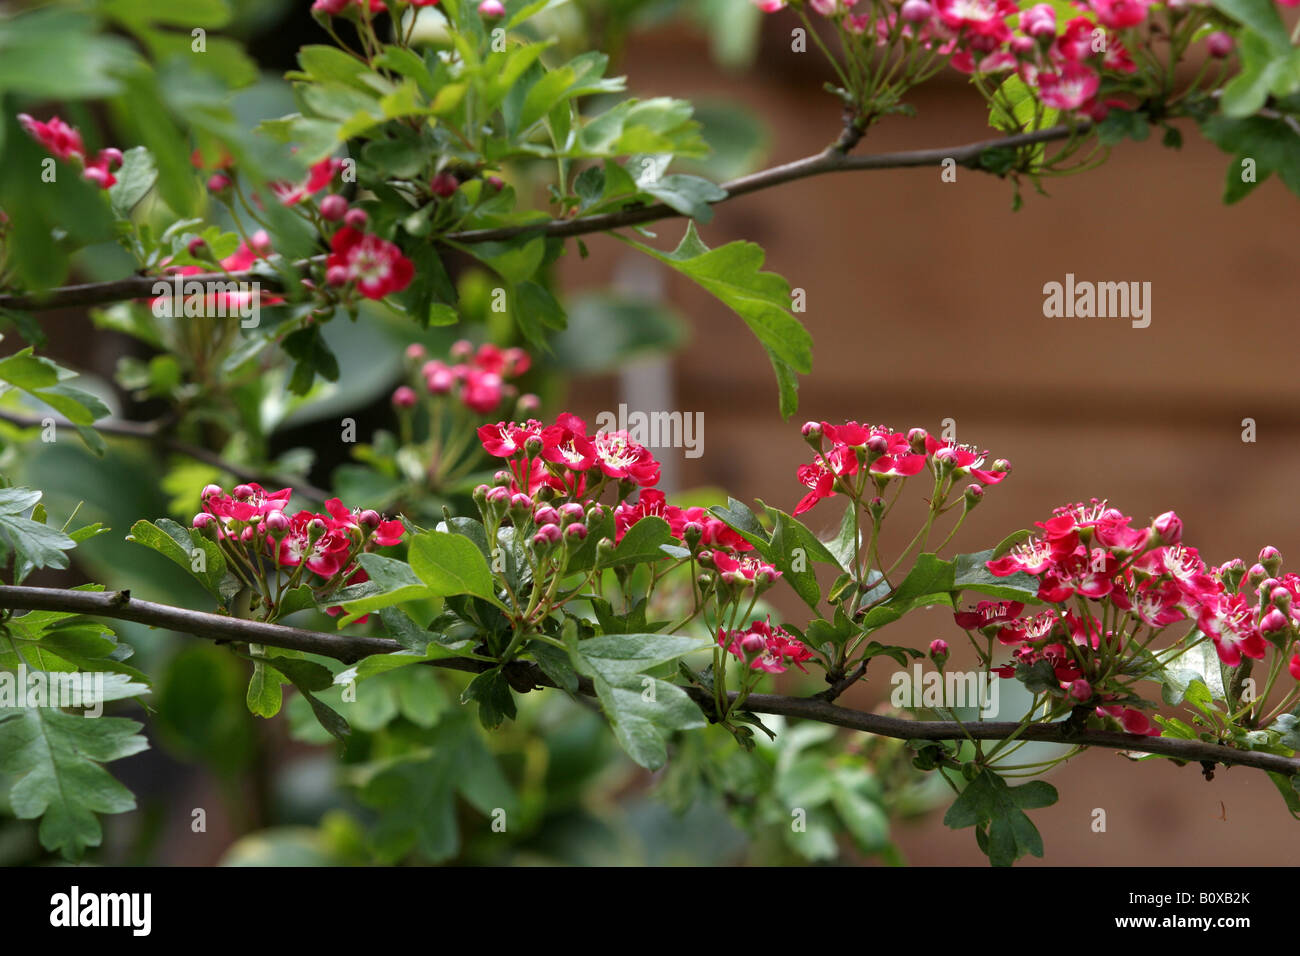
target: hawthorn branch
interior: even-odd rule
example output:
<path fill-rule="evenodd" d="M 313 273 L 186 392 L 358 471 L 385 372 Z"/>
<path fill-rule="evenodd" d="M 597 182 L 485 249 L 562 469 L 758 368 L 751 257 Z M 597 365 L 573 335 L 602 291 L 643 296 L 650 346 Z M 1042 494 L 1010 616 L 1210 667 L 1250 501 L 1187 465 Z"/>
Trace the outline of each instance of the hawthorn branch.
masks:
<path fill-rule="evenodd" d="M 949 159 L 965 168 L 980 169 L 980 158 L 991 149 L 1011 149 L 1065 139 L 1088 131 L 1089 123 L 1060 126 L 955 146 L 869 155 L 850 155 L 841 140 L 818 153 L 721 184 L 727 195 L 721 202 L 809 177 L 831 173 L 936 166 Z M 682 213 L 660 202 L 613 212 L 523 225 L 452 232 L 439 238 L 447 242 L 465 244 L 510 240 L 523 236 L 568 238 L 683 217 Z M 137 275 L 111 281 L 66 286 L 39 293 L 0 294 L 0 309 L 38 311 L 89 306 L 150 297 L 161 276 Z M 282 291 L 280 278 L 255 269 L 242 272 L 187 275 L 186 282 L 258 282 L 269 290 Z M 293 267 L 303 272 L 321 256 L 294 262 Z"/>
<path fill-rule="evenodd" d="M 189 457 L 222 470 L 245 482 L 273 483 L 293 487 L 295 491 L 314 501 L 323 502 L 330 497 L 329 491 L 316 487 L 303 479 L 262 472 L 229 462 L 216 453 L 195 445 L 183 442 L 165 433 L 165 422 L 104 421 L 88 426 L 103 434 L 150 441 L 169 451 Z M 45 418 L 17 414 L 0 409 L 0 420 L 22 428 L 42 428 Z M 64 419 L 55 419 L 57 425 L 63 428 L 71 424 Z"/>
<path fill-rule="evenodd" d="M 815 721 L 875 735 L 907 740 L 1002 740 L 1019 731 L 1019 739 L 1160 755 L 1183 761 L 1245 766 L 1290 776 L 1300 773 L 1300 759 L 1256 751 L 1246 751 L 1196 740 L 1138 736 L 1118 732 L 1071 729 L 1060 723 L 1032 724 L 1022 730 L 1017 722 L 989 722 L 917 721 L 854 710 L 817 697 L 750 694 L 742 705 L 746 711 Z M 399 652 L 403 647 L 392 639 L 322 632 L 178 608 L 132 598 L 128 591 L 81 591 L 65 589 L 0 586 L 0 609 L 59 611 L 131 621 L 164 628 L 221 643 L 254 643 L 312 653 L 351 664 L 369 655 Z M 556 685 L 534 663 L 519 660 L 506 665 L 504 671 L 513 688 L 521 692 Z M 467 658 L 444 658 L 424 662 L 432 666 L 479 674 L 495 667 L 494 663 Z M 705 709 L 713 707 L 712 696 L 700 687 L 684 687 L 684 691 Z M 594 697 L 592 681 L 584 679 L 579 683 L 579 693 Z"/>

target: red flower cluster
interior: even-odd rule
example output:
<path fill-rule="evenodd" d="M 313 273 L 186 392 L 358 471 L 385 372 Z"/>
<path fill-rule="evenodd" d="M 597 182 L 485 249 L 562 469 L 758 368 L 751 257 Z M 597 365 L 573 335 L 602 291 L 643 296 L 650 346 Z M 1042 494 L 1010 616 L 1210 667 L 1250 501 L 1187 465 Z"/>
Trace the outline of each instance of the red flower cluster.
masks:
<path fill-rule="evenodd" d="M 531 356 L 521 348 L 502 349 L 490 343 L 481 344 L 476 351 L 468 340 L 460 340 L 451 347 L 451 358 L 460 360 L 451 365 L 439 360 L 429 360 L 418 369 L 429 394 L 436 396 L 452 395 L 474 413 L 487 414 L 496 410 L 504 397 L 515 394 L 515 390 L 506 383 L 526 373 L 531 366 Z M 407 358 L 418 362 L 425 354 L 423 347 L 417 344 L 407 348 Z M 504 453 L 488 450 L 492 454 L 507 458 L 513 449 Z"/>
<path fill-rule="evenodd" d="M 1013 548 L 1009 554 L 986 563 L 992 575 L 1003 577 L 1022 572 L 1038 577 L 1038 598 L 1062 606 L 1073 597 L 1103 604 L 1099 612 L 1047 611 L 1021 618 L 1023 606 L 1015 602 L 983 602 L 976 611 L 957 614 L 957 624 L 968 629 L 995 627 L 1000 643 L 1015 646 L 1014 661 L 1030 665 L 1046 659 L 1063 687 L 1081 701 L 1092 698 L 1089 668 L 1102 644 L 1114 649 L 1129 626 L 1157 631 L 1186 619 L 1212 640 L 1223 663 L 1234 668 L 1245 658 L 1263 659 L 1270 640 L 1285 650 L 1300 628 L 1300 575 L 1277 576 L 1282 561 L 1275 549 L 1266 548 L 1249 572 L 1239 560 L 1216 568 L 1208 567 L 1194 548 L 1182 544 L 1182 523 L 1172 511 L 1161 515 L 1147 528 L 1133 528 L 1129 517 L 1095 498 L 1090 504 L 1075 504 L 1056 509 L 1051 520 L 1037 523 L 1042 533 Z M 1133 733 L 1156 733 L 1141 713 L 1130 708 L 1106 708 L 1104 697 L 1098 711 L 1117 718 Z M 1120 633 L 1103 630 L 1103 620 L 1111 607 L 1117 612 Z M 1012 676 L 1016 665 L 996 669 L 1003 676 Z"/>
<path fill-rule="evenodd" d="M 589 436 L 586 422 L 574 415 L 563 412 L 553 425 L 545 426 L 538 420 L 483 425 L 478 430 L 479 438 L 488 454 L 507 459 L 515 481 L 513 487 L 531 494 L 545 484 L 564 495 L 575 498 L 587 495 L 595 499 L 607 481 L 626 482 L 635 487 L 647 487 L 658 483 L 661 467 L 648 449 L 630 439 L 626 432 L 601 432 Z"/>
<path fill-rule="evenodd" d="M 122 152 L 115 148 L 102 149 L 94 157 L 88 157 L 79 131 L 56 116 L 45 122 L 38 121 L 28 114 L 19 114 L 18 119 L 25 130 L 54 156 L 62 161 L 74 161 L 82 165 L 82 174 L 85 179 L 107 189 L 117 183 L 112 171 L 122 164 Z"/>
<path fill-rule="evenodd" d="M 908 478 L 926 469 L 941 477 L 964 478 L 970 476 L 987 485 L 997 484 L 1010 473 L 1010 464 L 1002 459 L 985 468 L 988 453 L 967 445 L 936 439 L 919 427 L 905 433 L 892 431 L 888 426 L 872 426 L 849 421 L 837 426 L 826 422 L 807 422 L 801 432 L 817 452 L 817 461 L 798 467 L 797 478 L 810 490 L 796 506 L 792 514 L 798 515 L 814 507 L 819 501 L 849 491 L 848 479 L 865 472 L 874 480 L 879 493 L 892 478 Z"/>
<path fill-rule="evenodd" d="M 806 673 L 803 663 L 813 657 L 812 652 L 800 641 L 778 626 L 770 624 L 770 619 L 766 621 L 755 620 L 748 628 L 720 629 L 716 641 L 736 658 L 749 664 L 750 668 L 776 674 L 786 672 L 788 663 L 792 663 Z"/>
<path fill-rule="evenodd" d="M 235 486 L 229 494 L 215 484 L 206 486 L 201 495 L 203 510 L 193 518 L 193 526 L 236 553 L 249 566 L 257 568 L 267 563 L 275 580 L 282 569 L 295 580 L 304 569 L 318 576 L 330 590 L 344 584 L 357 584 L 368 580 L 368 574 L 355 563 L 358 556 L 375 548 L 400 545 L 405 528 L 400 520 L 385 520 L 375 510 L 349 510 L 338 497 L 326 501 L 326 514 L 302 510 L 290 515 L 285 510 L 293 491 L 288 488 L 270 493 L 255 482 Z M 330 614 L 338 614 L 339 608 L 329 608 Z"/>
<path fill-rule="evenodd" d="M 1129 31 L 1130 43 L 1138 40 L 1130 34 L 1145 23 L 1156 0 L 1080 0 L 1074 4 L 1083 11 L 1058 30 L 1056 8 L 1044 2 L 1023 10 L 1014 0 L 905 0 L 897 11 L 860 0 L 809 0 L 809 6 L 816 12 L 839 23 L 851 35 L 873 32 L 881 46 L 902 39 L 951 57 L 950 64 L 961 72 L 986 74 L 1015 71 L 1026 84 L 1037 89 L 1043 104 L 1060 110 L 1077 111 L 1099 121 L 1112 107 L 1129 108 L 1129 104 L 1113 99 L 1099 101 L 1097 95 L 1104 75 L 1134 73 L 1137 67 L 1121 39 L 1121 31 Z M 1216 33 L 1207 36 L 1207 48 L 1212 56 L 1227 56 L 1233 42 L 1226 34 Z M 753 0 L 762 11 L 773 12 L 787 6 L 786 0 Z M 1170 0 L 1169 8 L 1196 6 L 1200 0 Z M 1279 0 L 1290 7 L 1300 0 Z"/>

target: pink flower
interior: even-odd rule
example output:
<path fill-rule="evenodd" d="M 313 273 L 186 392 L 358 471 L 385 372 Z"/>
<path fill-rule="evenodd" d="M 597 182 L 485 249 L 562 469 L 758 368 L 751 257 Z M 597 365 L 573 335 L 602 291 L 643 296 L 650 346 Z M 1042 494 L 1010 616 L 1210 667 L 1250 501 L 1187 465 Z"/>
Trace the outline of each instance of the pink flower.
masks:
<path fill-rule="evenodd" d="M 341 268 L 346 271 L 346 281 L 355 282 L 358 290 L 364 297 L 377 300 L 405 289 L 413 278 L 414 267 L 411 261 L 402 255 L 397 245 L 372 234 L 364 234 L 348 226 L 336 231 L 331 243 L 331 253 L 327 259 L 327 268 Z"/>
<path fill-rule="evenodd" d="M 773 13 L 779 11 L 787 6 L 787 0 L 751 0 L 761 12 L 768 13 Z"/>
<path fill-rule="evenodd" d="M 657 484 L 660 476 L 660 465 L 650 452 L 643 446 L 632 441 L 624 431 L 602 432 L 596 435 L 593 442 L 598 464 L 604 474 L 610 478 L 630 480 L 643 487 Z"/>
<path fill-rule="evenodd" d="M 1021 13 L 1019 24 L 1021 31 L 1028 36 L 1035 37 L 1056 37 L 1056 17 L 1054 8 L 1048 3 L 1039 3 Z"/>
<path fill-rule="evenodd" d="M 67 161 L 75 158 L 80 159 L 84 158 L 85 150 L 81 136 L 78 130 L 56 116 L 45 122 L 38 121 L 28 114 L 18 114 L 18 119 L 26 131 L 58 159 Z"/>
<path fill-rule="evenodd" d="M 1045 105 L 1062 110 L 1075 110 L 1084 106 L 1095 96 L 1100 84 L 1100 79 L 1097 73 L 1090 69 L 1077 63 L 1068 62 L 1062 66 L 1059 73 L 1039 73 L 1038 80 L 1040 98 Z"/>
<path fill-rule="evenodd" d="M 306 183 L 297 185 L 282 183 L 271 183 L 271 189 L 283 205 L 293 205 L 329 186 L 335 174 L 343 165 L 342 160 L 328 157 L 311 166 Z M 346 211 L 346 205 L 343 210 L 336 218 L 341 218 Z"/>
<path fill-rule="evenodd" d="M 460 398 L 467 408 L 481 414 L 489 413 L 500 403 L 503 393 L 503 380 L 499 374 L 473 369 L 466 372 Z"/>
<path fill-rule="evenodd" d="M 1011 601 L 994 602 L 989 600 L 978 603 L 975 611 L 957 612 L 953 616 L 957 626 L 965 630 L 976 630 L 995 624 L 1004 624 L 1020 617 L 1024 609 L 1023 603 Z"/>
<path fill-rule="evenodd" d="M 756 620 L 746 629 L 719 629 L 717 643 L 738 659 L 748 661 L 751 669 L 762 670 L 768 673 L 785 673 L 787 663 L 793 663 L 802 671 L 807 672 L 801 663 L 812 658 L 812 653 L 802 642 L 792 637 L 785 630 L 768 622 Z"/>
<path fill-rule="evenodd" d="M 1300 653 L 1293 655 L 1289 662 L 1288 667 L 1289 672 L 1293 678 L 1300 682 Z"/>
<path fill-rule="evenodd" d="M 1096 14 L 1099 21 L 1105 26 L 1115 30 L 1136 26 L 1146 19 L 1147 9 L 1150 4 L 1149 0 L 1088 0 L 1089 5 Z"/>
<path fill-rule="evenodd" d="M 523 449 L 525 441 L 531 436 L 541 436 L 543 427 L 541 422 L 533 419 L 524 424 L 500 422 L 479 427 L 477 433 L 485 451 L 491 456 L 508 458 Z"/>
<path fill-rule="evenodd" d="M 1254 614 L 1244 595 L 1222 593 L 1214 595 L 1202 595 L 1203 602 L 1197 621 L 1201 631 L 1213 640 L 1220 660 L 1231 667 L 1239 666 L 1243 656 L 1255 659 L 1264 659 L 1268 646 L 1254 621 Z"/>
<path fill-rule="evenodd" d="M 732 584 L 768 586 L 781 576 L 781 572 L 773 565 L 754 557 L 734 557 L 722 551 L 716 551 L 711 554 L 714 565 L 722 579 Z"/>
<path fill-rule="evenodd" d="M 569 413 L 564 413 L 557 417 L 556 424 L 545 429 L 541 434 L 544 444 L 542 456 L 545 461 L 566 466 L 575 471 L 585 471 L 595 465 L 597 457 L 595 447 L 587 436 L 585 421 Z"/>
<path fill-rule="evenodd" d="M 977 451 L 974 445 L 959 445 L 952 441 L 942 442 L 927 435 L 925 442 L 926 453 L 936 462 L 942 460 L 951 466 L 953 474 L 959 477 L 972 475 L 985 485 L 994 485 L 1002 481 L 1010 472 L 1010 464 L 1001 460 L 994 462 L 991 470 L 983 467 L 988 451 Z"/>

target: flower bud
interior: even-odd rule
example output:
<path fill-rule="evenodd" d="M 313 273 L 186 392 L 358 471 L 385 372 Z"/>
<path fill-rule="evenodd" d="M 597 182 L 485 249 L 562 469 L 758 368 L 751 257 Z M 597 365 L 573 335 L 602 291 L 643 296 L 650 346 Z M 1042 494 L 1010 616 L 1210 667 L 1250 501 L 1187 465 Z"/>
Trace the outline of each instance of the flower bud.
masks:
<path fill-rule="evenodd" d="M 823 436 L 823 426 L 820 422 L 812 421 L 808 421 L 801 427 L 801 433 L 805 440 L 816 449 L 820 450 Z"/>
<path fill-rule="evenodd" d="M 867 456 L 867 463 L 873 462 L 880 457 L 888 452 L 888 442 L 882 435 L 871 435 L 866 442 Z"/>
<path fill-rule="evenodd" d="M 540 505 L 533 511 L 533 520 L 537 525 L 552 524 L 560 524 L 560 516 L 558 511 L 549 505 Z"/>
<path fill-rule="evenodd" d="M 232 491 L 232 496 L 237 499 L 246 499 L 252 497 L 254 493 L 254 489 L 249 484 L 241 484 L 234 487 Z"/>
<path fill-rule="evenodd" d="M 1270 594 L 1270 602 L 1277 608 L 1284 612 L 1289 612 L 1291 607 L 1293 598 L 1291 592 L 1284 586 L 1278 586 L 1273 588 Z"/>
<path fill-rule="evenodd" d="M 326 284 L 336 287 L 346 285 L 349 280 L 349 273 L 347 267 L 340 265 L 327 267 L 326 274 Z"/>
<path fill-rule="evenodd" d="M 221 495 L 223 491 L 221 487 L 215 484 L 208 484 L 202 489 L 200 497 L 202 501 L 206 501 L 211 497 Z"/>
<path fill-rule="evenodd" d="M 481 511 L 484 507 L 486 502 L 486 496 L 490 488 L 487 484 L 478 484 L 472 492 L 472 499 Z"/>
<path fill-rule="evenodd" d="M 594 504 L 587 510 L 586 517 L 586 523 L 590 525 L 598 524 L 605 519 L 605 508 L 599 504 Z"/>
<path fill-rule="evenodd" d="M 1155 534 L 1156 540 L 1152 542 L 1152 546 L 1169 545 L 1176 545 L 1182 540 L 1183 526 L 1181 519 L 1172 511 L 1168 511 L 1155 518 L 1152 524 L 1152 530 Z"/>
<path fill-rule="evenodd" d="M 1069 694 L 1077 700 L 1081 702 L 1086 701 L 1092 697 L 1092 688 L 1089 682 L 1084 679 L 1080 678 L 1073 681 L 1069 686 Z"/>
<path fill-rule="evenodd" d="M 755 655 L 763 652 L 766 648 L 766 641 L 762 635 L 750 632 L 741 638 L 740 645 L 743 651 L 748 655 Z"/>
<path fill-rule="evenodd" d="M 309 543 L 313 544 L 322 536 L 326 533 L 327 527 L 325 523 L 321 518 L 317 517 L 312 519 L 307 526 Z"/>
<path fill-rule="evenodd" d="M 509 511 L 516 524 L 524 522 L 532 515 L 534 503 L 529 495 L 520 492 L 509 496 Z"/>
<path fill-rule="evenodd" d="M 216 193 L 222 193 L 231 186 L 232 182 L 226 175 L 218 173 L 211 176 L 207 181 L 206 186 L 209 192 Z"/>
<path fill-rule="evenodd" d="M 536 457 L 542 453 L 544 446 L 544 442 L 540 435 L 532 434 L 525 439 L 524 446 L 525 454 L 531 458 Z"/>
<path fill-rule="evenodd" d="M 1274 576 L 1278 574 L 1282 563 L 1282 557 L 1279 551 L 1275 547 L 1269 546 L 1265 546 L 1260 552 L 1258 558 L 1259 563 L 1263 565 L 1267 571 L 1269 575 Z"/>
<path fill-rule="evenodd" d="M 1262 564 L 1256 563 L 1249 570 L 1247 577 L 1249 584 L 1252 589 L 1259 587 L 1263 580 L 1269 576 L 1267 570 Z"/>
<path fill-rule="evenodd" d="M 1211 34 L 1206 38 L 1207 50 L 1212 57 L 1219 58 L 1225 58 L 1233 51 L 1234 41 L 1231 35 L 1225 32 L 1218 31 Z"/>
<path fill-rule="evenodd" d="M 456 192 L 460 184 L 456 177 L 448 172 L 441 172 L 434 176 L 430 183 L 430 190 L 436 196 L 443 199 L 449 198 Z"/>
<path fill-rule="evenodd" d="M 535 413 L 540 409 L 541 401 L 539 397 L 532 393 L 525 393 L 519 397 L 516 407 L 520 415 L 529 415 Z"/>
<path fill-rule="evenodd" d="M 368 222 L 368 215 L 366 211 L 358 207 L 353 207 L 347 211 L 344 217 L 344 224 L 347 226 L 357 230 L 363 230 Z"/>
<path fill-rule="evenodd" d="M 543 484 L 533 492 L 534 500 L 540 502 L 549 502 L 555 499 L 558 494 L 557 490 L 552 486 L 548 484 Z"/>
<path fill-rule="evenodd" d="M 963 494 L 964 502 L 964 506 L 966 510 L 971 510 L 981 501 L 984 495 L 984 490 L 983 486 L 977 483 L 973 483 L 964 490 Z"/>
<path fill-rule="evenodd" d="M 574 522 L 581 522 L 585 516 L 585 510 L 582 505 L 576 502 L 570 502 L 562 505 L 558 510 L 561 520 L 561 525 L 567 525 Z"/>
<path fill-rule="evenodd" d="M 682 528 L 682 540 L 692 552 L 696 551 L 703 536 L 704 529 L 701 523 L 694 521 L 687 521 Z"/>
<path fill-rule="evenodd" d="M 187 252 L 191 257 L 198 258 L 210 258 L 207 244 L 204 239 L 196 236 L 190 240 L 187 246 Z"/>
<path fill-rule="evenodd" d="M 205 512 L 202 512 L 195 515 L 192 522 L 192 526 L 196 529 L 205 532 L 216 523 L 216 518 L 212 515 Z"/>
<path fill-rule="evenodd" d="M 933 8 L 927 0 L 905 0 L 900 12 L 904 21 L 915 24 L 922 23 L 930 19 L 933 13 Z"/>
<path fill-rule="evenodd" d="M 290 526 L 290 522 L 288 518 L 282 511 L 276 510 L 267 514 L 264 522 L 266 531 L 274 538 L 278 539 L 288 532 Z"/>
<path fill-rule="evenodd" d="M 604 556 L 611 554 L 615 549 L 616 545 L 614 540 L 608 537 L 604 537 L 599 540 L 597 547 L 598 553 Z"/>
<path fill-rule="evenodd" d="M 876 496 L 868 500 L 867 507 L 869 513 L 875 521 L 880 521 L 883 517 L 886 507 L 886 503 L 882 497 Z"/>
<path fill-rule="evenodd" d="M 404 352 L 406 359 L 412 362 L 419 362 L 423 360 L 427 354 L 424 346 L 419 343 L 411 343 L 406 348 Z"/>
<path fill-rule="evenodd" d="M 321 217 L 328 221 L 336 222 L 344 218 L 348 210 L 348 203 L 344 196 L 336 194 L 330 194 L 322 199 L 319 206 Z"/>
<path fill-rule="evenodd" d="M 1246 571 L 1244 563 L 1240 558 L 1233 558 L 1223 564 L 1218 570 L 1223 583 L 1228 591 L 1236 591 Z"/>
<path fill-rule="evenodd" d="M 581 542 L 588 536 L 588 529 L 586 525 L 580 522 L 576 522 L 567 525 L 564 529 L 563 533 L 566 541 Z"/>
<path fill-rule="evenodd" d="M 929 656 L 938 668 L 942 669 L 948 659 L 950 650 L 947 642 L 942 639 L 936 639 L 931 642 L 929 650 Z"/>
<path fill-rule="evenodd" d="M 478 6 L 478 12 L 482 17 L 495 18 L 503 16 L 506 11 L 504 6 L 500 0 L 481 0 Z"/>
<path fill-rule="evenodd" d="M 400 409 L 408 409 L 412 407 L 416 404 L 417 398 L 416 393 L 408 386 L 403 385 L 397 388 L 393 393 L 391 398 L 391 402 L 394 407 Z"/>
<path fill-rule="evenodd" d="M 513 476 L 510 471 L 502 469 L 494 473 L 493 480 L 494 487 L 507 487 L 513 483 Z"/>
<path fill-rule="evenodd" d="M 1261 619 L 1259 626 L 1260 632 L 1266 635 L 1278 633 L 1286 629 L 1289 624 L 1288 616 L 1276 608 L 1271 608 Z"/>
<path fill-rule="evenodd" d="M 362 528 L 369 530 L 373 530 L 377 528 L 382 521 L 381 515 L 376 511 L 372 509 L 365 509 L 358 516 L 358 521 Z"/>
<path fill-rule="evenodd" d="M 918 427 L 914 427 L 908 431 L 907 439 L 911 450 L 914 454 L 924 454 L 926 450 L 926 443 L 929 436 L 925 429 Z"/>

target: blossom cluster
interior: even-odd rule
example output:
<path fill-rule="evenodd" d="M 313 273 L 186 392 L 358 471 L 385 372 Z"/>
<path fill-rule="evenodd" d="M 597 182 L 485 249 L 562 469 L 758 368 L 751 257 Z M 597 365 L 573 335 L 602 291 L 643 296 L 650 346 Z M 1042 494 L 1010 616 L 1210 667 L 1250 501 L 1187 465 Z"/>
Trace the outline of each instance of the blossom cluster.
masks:
<path fill-rule="evenodd" d="M 1147 25 L 1153 35 L 1169 30 L 1161 24 L 1148 23 L 1153 10 L 1167 6 L 1173 12 L 1206 5 L 1203 0 L 1172 0 L 1166 5 L 1150 0 L 1075 0 L 1079 14 L 1059 24 L 1057 6 L 1043 2 L 1022 10 L 1015 0 L 905 0 L 896 10 L 868 0 L 808 0 L 807 6 L 851 35 L 874 35 L 879 46 L 918 46 L 950 57 L 950 65 L 964 73 L 1015 74 L 1036 91 L 1043 105 L 1065 111 L 1076 111 L 1098 121 L 1112 108 L 1133 108 L 1122 99 L 1101 96 L 1104 77 L 1132 74 L 1138 69 L 1129 50 L 1144 42 L 1137 32 Z M 1212 57 L 1225 57 L 1233 50 L 1233 37 L 1220 31 L 1206 35 L 1206 49 Z M 784 0 L 753 0 L 764 12 L 775 12 L 791 5 Z M 1280 0 L 1284 5 L 1295 6 L 1300 0 Z"/>
<path fill-rule="evenodd" d="M 717 643 L 739 660 L 747 662 L 750 669 L 774 674 L 785 673 L 790 662 L 806 673 L 803 662 L 812 659 L 813 655 L 803 642 L 793 637 L 781 627 L 771 624 L 770 620 L 754 620 L 747 628 L 719 629 Z"/>
<path fill-rule="evenodd" d="M 608 487 L 618 492 L 612 509 L 613 537 L 600 543 L 610 549 L 622 542 L 628 531 L 647 518 L 661 518 L 710 583 L 727 600 L 745 591 L 761 592 L 782 577 L 777 567 L 754 556 L 752 544 L 702 507 L 681 507 L 667 503 L 666 496 L 654 487 L 660 479 L 660 465 L 651 452 L 623 431 L 598 431 L 592 435 L 583 419 L 565 412 L 549 425 L 537 419 L 489 424 L 478 428 L 478 437 L 487 454 L 506 460 L 507 468 L 498 472 L 493 486 L 482 485 L 475 491 L 489 524 L 507 513 L 523 518 L 527 527 L 536 528 L 531 541 L 540 548 L 559 541 L 560 533 L 586 538 L 587 526 L 605 519 L 605 510 L 598 500 Z M 568 521 L 583 522 L 582 531 L 572 531 Z"/>
<path fill-rule="evenodd" d="M 314 14 L 330 16 L 344 16 L 362 12 L 362 7 L 367 5 L 369 14 L 387 13 L 388 7 L 384 0 L 369 0 L 364 4 L 359 0 L 314 0 L 311 9 Z M 504 16 L 506 12 L 504 4 L 499 0 L 480 0 L 476 8 L 481 16 L 494 18 Z M 402 0 L 402 3 L 418 8 L 437 6 L 439 0 Z"/>
<path fill-rule="evenodd" d="M 27 114 L 19 114 L 18 119 L 25 130 L 55 157 L 61 160 L 75 162 L 81 165 L 83 178 L 105 189 L 112 187 L 117 181 L 112 171 L 122 166 L 123 153 L 115 148 L 104 148 L 93 156 L 88 156 L 80 131 L 56 116 L 45 122 L 39 121 Z"/>
<path fill-rule="evenodd" d="M 1094 684 L 1114 671 L 1105 662 L 1138 652 L 1138 631 L 1148 629 L 1143 648 L 1158 631 L 1185 620 L 1213 642 L 1221 662 L 1237 668 L 1245 658 L 1264 659 L 1271 640 L 1283 653 L 1293 646 L 1300 624 L 1300 574 L 1279 575 L 1281 559 L 1275 548 L 1265 548 L 1250 570 L 1238 559 L 1215 568 L 1207 565 L 1194 547 L 1182 544 L 1182 522 L 1174 512 L 1165 512 L 1145 527 L 1133 528 L 1132 519 L 1102 500 L 1056 508 L 1051 519 L 1036 524 L 1041 531 L 987 564 L 990 573 L 1001 578 L 1022 572 L 1038 579 L 1037 598 L 1058 608 L 1026 616 L 1020 602 L 985 602 L 955 617 L 960 627 L 994 633 L 1001 644 L 1014 647 L 1013 664 L 996 670 L 1003 676 L 1013 676 L 1017 666 L 1048 662 L 1062 690 L 1082 703 L 1095 702 L 1099 713 L 1118 718 L 1130 733 L 1159 733 L 1139 710 L 1108 703 L 1117 697 Z M 1289 662 L 1290 672 L 1300 681 L 1300 654 Z"/>
<path fill-rule="evenodd" d="M 429 396 L 454 398 L 475 414 L 486 415 L 496 411 L 503 399 L 518 393 L 508 382 L 525 374 L 531 368 L 532 358 L 524 349 L 513 347 L 504 349 L 487 342 L 475 348 L 468 340 L 459 340 L 451 346 L 450 355 L 455 364 L 427 358 L 426 348 L 417 343 L 407 346 L 406 359 L 418 369 L 419 376 Z M 418 400 L 416 392 L 409 386 L 401 386 L 393 393 L 392 402 L 399 409 L 412 408 Z M 539 403 L 536 396 L 521 397 L 521 410 L 535 410 Z"/>
<path fill-rule="evenodd" d="M 983 495 L 983 486 L 998 484 L 1010 473 L 1010 463 L 1000 459 L 986 465 L 988 453 L 972 446 L 936 439 L 923 429 L 914 428 L 905 433 L 894 431 L 887 426 L 864 425 L 854 421 L 834 425 L 824 422 L 806 422 L 801 432 L 818 455 L 814 462 L 798 466 L 797 479 L 810 490 L 797 504 L 793 513 L 798 515 L 809 510 L 819 502 L 838 493 L 857 497 L 858 490 L 865 486 L 865 480 L 849 481 L 860 474 L 871 479 L 878 496 L 892 479 L 911 477 L 928 468 L 939 479 L 977 479 L 967 490 L 968 495 L 976 499 Z"/>
<path fill-rule="evenodd" d="M 318 195 L 340 184 L 344 161 L 334 157 L 327 157 L 311 165 L 305 179 L 300 183 L 278 182 L 269 184 L 271 193 L 284 206 L 296 209 L 322 229 L 331 248 L 325 263 L 325 282 L 331 287 L 346 292 L 354 290 L 364 298 L 375 300 L 403 291 L 414 278 L 414 266 L 395 243 L 365 231 L 370 217 L 364 208 L 352 204 L 340 193 L 331 191 L 317 199 Z M 234 187 L 232 160 L 227 154 L 215 162 L 214 171 L 207 181 L 207 189 L 222 197 Z M 204 158 L 198 150 L 191 155 L 191 161 L 197 168 L 204 168 Z"/>
<path fill-rule="evenodd" d="M 378 548 L 400 545 L 405 529 L 400 520 L 385 520 L 376 510 L 349 510 L 338 497 L 325 501 L 325 514 L 302 509 L 291 514 L 287 512 L 292 488 L 271 492 L 254 482 L 235 486 L 229 493 L 212 483 L 201 491 L 202 509 L 193 519 L 192 526 L 220 544 L 230 559 L 230 568 L 249 586 L 260 591 L 259 584 L 279 584 L 275 594 L 263 594 L 263 601 L 272 606 L 282 590 L 310 582 L 325 596 L 345 584 L 360 584 L 370 579 L 357 562 L 358 555 Z M 304 571 L 316 576 L 317 582 L 304 581 Z M 330 613 L 337 614 L 339 608 L 329 608 Z M 288 580 L 280 581 L 281 571 Z"/>

